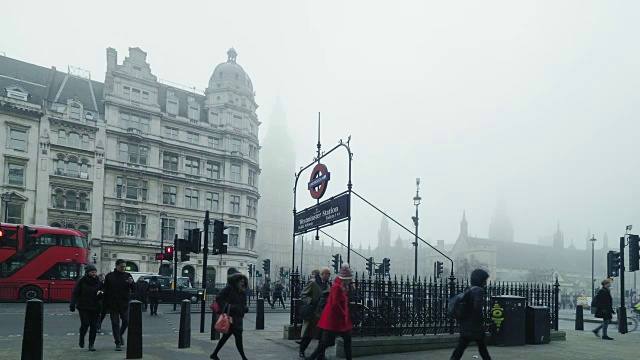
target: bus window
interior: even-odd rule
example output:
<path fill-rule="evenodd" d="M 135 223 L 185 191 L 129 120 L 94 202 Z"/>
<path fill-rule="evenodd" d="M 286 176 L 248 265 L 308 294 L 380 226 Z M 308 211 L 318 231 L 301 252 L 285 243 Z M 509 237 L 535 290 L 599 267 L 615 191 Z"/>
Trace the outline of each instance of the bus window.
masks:
<path fill-rule="evenodd" d="M 60 245 L 63 246 L 70 247 L 74 246 L 75 241 L 74 240 L 74 236 L 72 235 L 59 235 L 60 241 Z"/>
<path fill-rule="evenodd" d="M 37 279 L 44 280 L 76 280 L 79 278 L 80 268 L 80 264 L 74 263 L 58 263 L 53 266 L 46 272 Z"/>
<path fill-rule="evenodd" d="M 42 235 L 36 238 L 35 239 L 35 244 L 38 245 L 55 246 L 56 244 L 56 235 L 52 234 L 42 234 Z M 33 237 L 29 237 L 30 240 Z"/>

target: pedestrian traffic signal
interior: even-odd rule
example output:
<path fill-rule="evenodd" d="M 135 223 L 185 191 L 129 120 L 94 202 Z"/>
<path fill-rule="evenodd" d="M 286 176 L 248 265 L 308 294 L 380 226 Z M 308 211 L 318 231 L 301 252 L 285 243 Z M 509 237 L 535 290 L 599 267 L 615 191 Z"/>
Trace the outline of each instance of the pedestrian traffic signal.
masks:
<path fill-rule="evenodd" d="M 182 251 L 180 254 L 180 260 L 181 262 L 185 262 L 190 260 L 190 256 L 188 252 Z"/>
<path fill-rule="evenodd" d="M 640 270 L 640 235 L 629 235 L 629 271 L 633 271 Z"/>
<path fill-rule="evenodd" d="M 155 259 L 158 260 L 164 260 L 164 253 L 160 252 L 162 253 L 155 253 Z"/>
<path fill-rule="evenodd" d="M 339 272 L 340 266 L 340 255 L 338 254 L 334 254 L 336 255 L 332 255 L 333 259 L 333 264 L 334 272 L 337 274 Z"/>
<path fill-rule="evenodd" d="M 262 267 L 265 275 L 270 275 L 270 259 L 266 259 L 264 260 L 263 261 L 263 265 Z"/>
<path fill-rule="evenodd" d="M 620 252 L 611 250 L 607 254 L 607 273 L 609 278 L 617 277 L 619 275 L 620 265 Z"/>
<path fill-rule="evenodd" d="M 374 259 L 375 258 L 371 257 L 367 259 L 367 264 L 366 266 L 369 276 L 372 276 L 374 269 Z"/>
<path fill-rule="evenodd" d="M 439 278 L 443 273 L 443 262 L 437 261 L 436 262 L 436 278 Z"/>
<path fill-rule="evenodd" d="M 164 260 L 172 261 L 173 259 L 174 254 L 173 251 L 173 246 L 166 246 L 164 249 Z"/>
<path fill-rule="evenodd" d="M 214 220 L 214 237 L 213 241 L 214 247 L 214 255 L 223 254 L 227 254 L 227 246 L 228 240 L 227 242 L 228 235 L 224 234 L 224 232 L 228 227 L 225 226 L 223 221 L 219 220 Z"/>
<path fill-rule="evenodd" d="M 284 267 L 280 267 L 279 270 L 279 275 L 281 278 L 284 277 Z"/>

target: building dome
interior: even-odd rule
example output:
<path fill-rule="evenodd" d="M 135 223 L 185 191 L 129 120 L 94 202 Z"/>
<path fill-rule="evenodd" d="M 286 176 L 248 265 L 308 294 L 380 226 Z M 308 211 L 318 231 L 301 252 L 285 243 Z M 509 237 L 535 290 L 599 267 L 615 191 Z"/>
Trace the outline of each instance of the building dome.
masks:
<path fill-rule="evenodd" d="M 237 53 L 234 48 L 230 48 L 227 53 L 228 57 L 227 61 L 218 65 L 215 69 L 209 81 L 209 88 L 214 89 L 219 86 L 216 84 L 227 83 L 227 85 L 238 86 L 240 90 L 245 90 L 253 94 L 253 86 L 251 80 L 248 75 L 240 65 L 236 61 Z"/>

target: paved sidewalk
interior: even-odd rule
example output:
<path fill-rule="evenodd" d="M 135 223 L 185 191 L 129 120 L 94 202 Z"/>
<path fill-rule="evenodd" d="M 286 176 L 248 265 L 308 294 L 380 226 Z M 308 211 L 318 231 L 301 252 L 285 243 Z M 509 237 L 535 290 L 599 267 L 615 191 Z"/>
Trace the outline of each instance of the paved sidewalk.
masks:
<path fill-rule="evenodd" d="M 551 360 L 591 359 L 626 360 L 640 358 L 640 349 L 638 345 L 640 334 L 636 333 L 621 335 L 613 331 L 609 334 L 616 339 L 608 342 L 597 338 L 589 331 L 578 331 L 568 330 L 567 341 L 557 341 L 547 345 L 530 345 L 519 347 L 488 347 L 493 359 L 498 360 L 538 359 Z M 215 347 L 216 341 L 210 341 L 208 333 L 200 334 L 196 328 L 192 333 L 191 347 L 186 349 L 177 349 L 178 338 L 177 334 L 160 336 L 154 335 L 143 336 L 144 352 L 143 359 L 207 359 Z M 99 335 L 96 344 L 97 352 L 90 352 L 77 346 L 77 337 L 60 335 L 45 337 L 44 358 L 53 360 L 72 359 L 76 360 L 91 359 L 126 359 L 126 348 L 121 352 L 114 351 L 113 339 L 109 334 Z M 273 359 L 298 360 L 296 343 L 282 340 L 282 331 L 267 331 L 247 330 L 244 334 L 245 351 L 249 359 L 260 359 L 269 360 Z M 371 356 L 357 358 L 362 360 L 421 359 L 449 359 L 452 349 Z M 20 337 L 0 339 L 0 359 L 20 359 L 22 341 Z M 239 359 L 233 339 L 230 339 L 218 356 L 222 359 Z M 476 346 L 471 346 L 462 359 L 474 359 L 478 354 Z M 331 348 L 326 354 L 335 359 L 332 354 L 335 349 Z M 310 351 L 316 347 L 315 341 L 310 347 Z"/>

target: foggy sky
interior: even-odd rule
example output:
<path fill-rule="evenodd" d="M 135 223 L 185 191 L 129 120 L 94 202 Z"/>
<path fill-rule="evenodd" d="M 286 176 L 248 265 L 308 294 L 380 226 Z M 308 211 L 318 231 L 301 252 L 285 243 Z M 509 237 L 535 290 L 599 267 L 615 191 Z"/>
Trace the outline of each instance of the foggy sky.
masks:
<path fill-rule="evenodd" d="M 296 141 L 298 167 L 308 164 L 315 154 L 317 112 L 322 112 L 322 140 L 325 150 L 352 135 L 354 189 L 410 227 L 416 176 L 421 178 L 420 235 L 453 243 L 458 234 L 460 217 L 465 209 L 471 234 L 486 237 L 496 203 L 504 198 L 514 226 L 516 242 L 535 242 L 538 237 L 552 235 L 559 220 L 567 245 L 571 239 L 582 249 L 589 228 L 599 240 L 606 231 L 612 244 L 630 223 L 640 228 L 638 149 L 640 69 L 638 1 L 494 1 L 451 3 L 416 1 L 289 1 L 128 2 L 114 1 L 91 7 L 84 1 L 67 1 L 53 8 L 45 1 L 3 3 L 3 29 L 15 29 L 1 38 L 0 51 L 13 58 L 65 71 L 68 64 L 90 70 L 94 80 L 104 81 L 107 46 L 117 49 L 120 64 L 132 46 L 146 50 L 153 74 L 161 78 L 204 90 L 215 65 L 226 60 L 226 50 L 233 45 L 238 53 L 238 61 L 249 74 L 256 89 L 262 139 L 268 126 L 268 114 L 279 94 Z M 354 243 L 375 246 L 381 216 L 354 199 Z M 333 176 L 329 194 L 346 190 L 346 182 L 338 173 L 347 171 L 342 155 L 327 161 Z M 344 238 L 343 225 L 326 230 L 335 236 Z M 391 224 L 392 237 L 411 237 Z"/>

